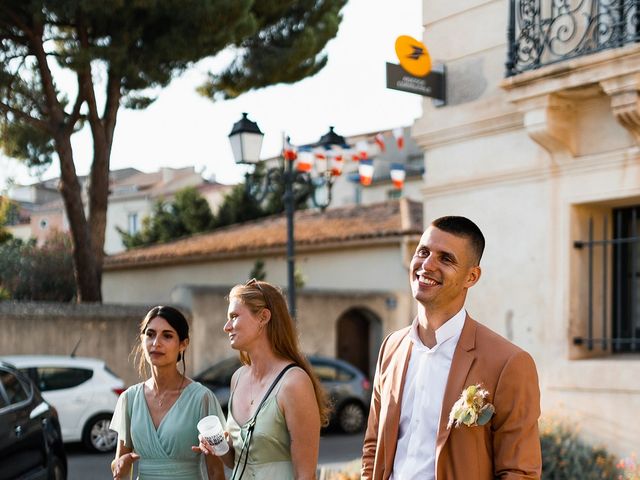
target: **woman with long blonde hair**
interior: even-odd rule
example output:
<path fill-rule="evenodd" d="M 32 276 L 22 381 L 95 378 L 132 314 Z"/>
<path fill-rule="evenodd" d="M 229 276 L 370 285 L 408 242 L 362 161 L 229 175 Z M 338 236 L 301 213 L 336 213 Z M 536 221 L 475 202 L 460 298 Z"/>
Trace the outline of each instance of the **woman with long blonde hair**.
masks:
<path fill-rule="evenodd" d="M 257 479 L 315 479 L 318 458 L 320 428 L 328 423 L 329 409 L 326 395 L 299 346 L 296 329 L 281 291 L 269 283 L 253 279 L 243 285 L 237 285 L 230 290 L 227 321 L 224 326 L 232 348 L 239 351 L 242 365 L 232 376 L 227 421 L 231 450 L 222 460 L 233 470 L 232 479 L 248 478 Z M 213 454 L 213 450 L 201 441 L 199 447 L 207 455 Z"/>

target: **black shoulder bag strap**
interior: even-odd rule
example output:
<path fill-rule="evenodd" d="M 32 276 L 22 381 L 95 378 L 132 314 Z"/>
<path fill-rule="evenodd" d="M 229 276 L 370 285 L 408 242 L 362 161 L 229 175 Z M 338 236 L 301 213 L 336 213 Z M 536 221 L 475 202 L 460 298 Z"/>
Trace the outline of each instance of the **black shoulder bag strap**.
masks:
<path fill-rule="evenodd" d="M 248 460 L 248 456 L 250 444 L 255 426 L 257 417 L 263 405 L 275 387 L 287 371 L 298 365 L 292 363 L 283 368 L 283 369 L 274 380 L 264 396 L 254 414 L 249 421 L 247 434 L 243 443 L 243 446 L 238 459 L 237 467 L 234 471 L 231 480 L 236 480 L 236 475 L 240 469 L 239 466 L 242 460 L 244 454 L 244 462 L 237 480 L 241 479 L 245 471 Z"/>

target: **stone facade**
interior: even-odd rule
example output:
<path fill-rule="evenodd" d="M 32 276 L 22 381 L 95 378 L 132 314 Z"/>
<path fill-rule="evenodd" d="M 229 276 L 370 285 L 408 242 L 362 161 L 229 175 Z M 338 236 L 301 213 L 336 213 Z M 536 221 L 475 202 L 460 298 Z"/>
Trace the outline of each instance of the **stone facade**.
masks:
<path fill-rule="evenodd" d="M 640 368 L 640 354 L 612 354 L 611 347 L 588 349 L 585 344 L 575 345 L 573 339 L 586 335 L 588 312 L 588 252 L 573 245 L 588 238 L 589 219 L 593 218 L 595 239 L 611 234 L 611 220 L 605 233 L 602 218 L 611 216 L 613 209 L 640 206 L 639 103 L 640 46 L 635 44 L 563 61 L 505 79 L 508 11 L 509 2 L 473 0 L 459 1 L 423 0 L 425 42 L 433 58 L 447 65 L 447 107 L 435 108 L 425 99 L 423 117 L 414 124 L 413 136 L 425 151 L 426 176 L 423 191 L 425 223 L 444 214 L 462 214 L 476 221 L 488 239 L 483 265 L 483 277 L 470 293 L 468 305 L 470 314 L 532 353 L 539 367 L 543 413 L 579 423 L 582 434 L 595 443 L 604 443 L 619 455 L 629 455 L 640 443 L 640 422 L 624 413 L 640 409 L 640 390 L 633 380 Z M 594 275 L 602 280 L 603 293 L 593 295 L 597 337 L 611 334 L 611 262 L 605 274 L 602 255 L 593 257 Z"/>

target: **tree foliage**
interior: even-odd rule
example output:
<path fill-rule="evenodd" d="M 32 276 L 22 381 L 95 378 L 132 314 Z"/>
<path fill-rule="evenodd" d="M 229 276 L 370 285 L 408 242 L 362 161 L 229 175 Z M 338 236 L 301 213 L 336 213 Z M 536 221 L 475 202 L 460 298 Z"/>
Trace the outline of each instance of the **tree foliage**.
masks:
<path fill-rule="evenodd" d="M 119 107 L 143 109 L 154 100 L 160 90 L 198 61 L 214 56 L 223 50 L 234 52 L 234 60 L 220 72 L 211 72 L 200 92 L 211 98 L 234 98 L 250 90 L 278 83 L 292 83 L 316 73 L 326 64 L 325 45 L 336 33 L 341 19 L 340 12 L 347 0 L 285 0 L 263 1 L 239 0 L 100 0 L 3 0 L 0 5 L 0 145 L 5 154 L 34 166 L 46 166 L 57 158 L 60 163 L 62 193 L 72 234 L 74 266 L 79 301 L 99 301 L 107 208 L 109 163 Z M 83 208 L 81 187 L 76 174 L 71 138 L 84 124 L 88 124 L 93 142 L 93 157 L 89 177 L 87 209 Z M 75 85 L 64 90 L 63 76 L 75 78 Z"/>
<path fill-rule="evenodd" d="M 284 188 L 282 184 L 276 184 L 260 202 L 247 191 L 245 184 L 241 183 L 233 187 L 224 197 L 215 215 L 211 211 L 207 202 L 194 187 L 188 187 L 176 193 L 174 201 L 158 200 L 153 206 L 151 214 L 143 219 L 141 231 L 131 234 L 119 228 L 118 230 L 124 245 L 128 249 L 172 241 L 183 237 L 280 213 L 284 212 L 284 204 L 282 198 Z M 296 197 L 296 209 L 305 209 L 309 198 L 309 192 L 305 192 Z M 259 170 L 257 178 L 263 178 Z"/>
<path fill-rule="evenodd" d="M 182 237 L 210 230 L 214 227 L 214 218 L 207 202 L 194 187 L 188 187 L 177 192 L 174 200 L 170 202 L 159 200 L 154 205 L 151 215 L 144 218 L 141 230 L 135 234 L 130 234 L 118 228 L 126 249 L 171 241 Z"/>
<path fill-rule="evenodd" d="M 37 246 L 35 240 L 24 242 L 19 239 L 12 239 L 0 245 L 0 290 L 5 299 L 9 299 L 25 301 L 50 301 L 69 302 L 75 298 L 76 290 L 73 271 L 71 242 L 67 235 L 58 232 L 51 235 L 41 247 Z"/>
<path fill-rule="evenodd" d="M 267 273 L 265 269 L 265 263 L 263 259 L 256 259 L 252 268 L 249 274 L 248 278 L 251 279 L 253 278 L 260 281 L 264 281 L 267 277 Z"/>
<path fill-rule="evenodd" d="M 0 244 L 3 244 L 13 238 L 12 234 L 6 229 L 6 225 L 10 225 L 17 221 L 18 211 L 17 205 L 8 198 L 0 196 Z"/>

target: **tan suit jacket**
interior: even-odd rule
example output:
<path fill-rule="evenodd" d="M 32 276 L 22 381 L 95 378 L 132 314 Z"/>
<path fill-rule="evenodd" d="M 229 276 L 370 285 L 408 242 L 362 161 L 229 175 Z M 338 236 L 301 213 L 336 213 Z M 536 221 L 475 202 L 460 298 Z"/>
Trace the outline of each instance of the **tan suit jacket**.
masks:
<path fill-rule="evenodd" d="M 541 474 L 541 453 L 537 422 L 540 414 L 540 397 L 536 367 L 530 355 L 494 332 L 467 316 L 452 361 L 443 399 L 436 444 L 436 480 L 539 479 Z M 412 343 L 408 336 L 410 326 L 388 336 L 381 346 L 374 383 L 370 413 L 363 451 L 362 478 L 379 480 L 388 479 L 392 471 L 398 435 L 404 381 L 411 353 Z M 489 423 L 483 426 L 447 428 L 448 417 L 452 407 L 466 387 L 480 382 L 489 393 L 487 400 L 495 406 L 495 413 Z"/>

